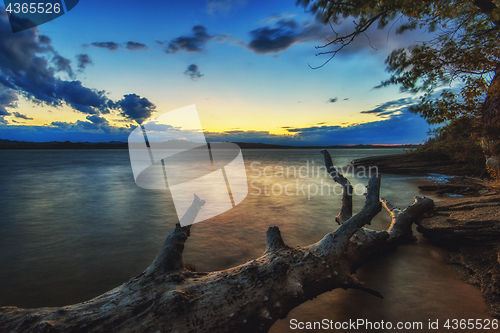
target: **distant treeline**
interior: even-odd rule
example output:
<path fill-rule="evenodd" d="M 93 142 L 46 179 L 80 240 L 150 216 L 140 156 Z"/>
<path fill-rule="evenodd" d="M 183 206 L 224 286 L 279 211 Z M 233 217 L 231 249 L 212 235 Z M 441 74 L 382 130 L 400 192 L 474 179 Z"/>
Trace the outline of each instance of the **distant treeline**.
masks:
<path fill-rule="evenodd" d="M 17 141 L 0 139 L 0 149 L 6 150 L 7 149 L 128 149 L 128 143 L 126 142 L 115 141 L 105 142 L 69 142 L 71 141 L 59 142 L 55 141 L 49 142 L 37 142 Z M 415 148 L 421 145 L 392 145 L 388 146 L 384 145 L 349 145 L 327 146 L 295 146 L 279 145 L 260 143 L 250 143 L 234 142 L 243 149 L 326 149 L 338 149 L 347 148 L 351 149 L 356 148 Z"/>
<path fill-rule="evenodd" d="M 22 150 L 41 149 L 128 149 L 128 142 L 100 142 L 96 143 L 92 142 L 71 142 L 67 141 L 63 142 L 58 142 L 54 141 L 50 142 L 32 142 L 18 141 L 4 140 L 0 139 L 0 149 L 18 149 Z"/>

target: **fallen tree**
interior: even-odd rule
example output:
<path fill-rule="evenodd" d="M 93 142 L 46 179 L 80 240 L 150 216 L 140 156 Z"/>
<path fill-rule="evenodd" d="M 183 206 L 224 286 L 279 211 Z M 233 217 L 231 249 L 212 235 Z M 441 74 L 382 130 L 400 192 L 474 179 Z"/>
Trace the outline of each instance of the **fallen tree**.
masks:
<path fill-rule="evenodd" d="M 362 290 L 378 297 L 383 297 L 376 291 L 371 289 L 352 275 L 363 262 L 403 243 L 413 241 L 412 224 L 433 207 L 433 200 L 416 197 L 414 203 L 403 211 L 396 208 L 387 201 L 379 198 L 380 177 L 377 173 L 369 180 L 365 203 L 360 212 L 352 216 L 352 186 L 333 166 L 329 153 L 324 149 L 325 164 L 333 180 L 339 182 L 344 191 L 340 213 L 335 220 L 341 225 L 316 243 L 308 246 L 291 248 L 285 244 L 277 227 L 270 227 L 267 233 L 267 248 L 262 256 L 237 267 L 215 272 L 192 272 L 184 267 L 182 256 L 184 245 L 190 233 L 190 226 L 181 227 L 179 223 L 168 237 L 159 255 L 144 272 L 120 286 L 93 299 L 79 304 L 54 308 L 23 309 L 15 307 L 0 307 L 0 331 L 5 332 L 266 332 L 278 319 L 286 317 L 293 308 L 323 293 L 337 288 Z M 385 231 L 375 231 L 364 228 L 384 208 L 392 218 L 391 226 Z M 204 202 L 196 197 L 186 216 L 195 217 Z"/>

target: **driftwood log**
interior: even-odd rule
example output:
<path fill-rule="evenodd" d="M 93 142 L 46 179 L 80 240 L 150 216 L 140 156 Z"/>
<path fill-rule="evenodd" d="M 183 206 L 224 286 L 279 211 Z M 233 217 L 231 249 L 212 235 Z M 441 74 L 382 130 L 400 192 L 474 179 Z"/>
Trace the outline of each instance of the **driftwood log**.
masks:
<path fill-rule="evenodd" d="M 190 226 L 181 227 L 179 223 L 168 237 L 160 253 L 151 265 L 141 274 L 118 287 L 86 302 L 55 308 L 24 309 L 15 307 L 0 307 L 0 332 L 266 332 L 278 319 L 286 317 L 293 308 L 323 293 L 337 288 L 361 290 L 382 298 L 377 291 L 371 289 L 352 275 L 362 263 L 405 242 L 413 241 L 412 224 L 434 206 L 433 200 L 415 197 L 415 202 L 403 211 L 394 207 L 387 201 L 379 199 L 380 177 L 377 173 L 369 180 L 365 203 L 360 212 L 352 217 L 352 184 L 335 170 L 328 151 L 322 151 L 330 174 L 345 190 L 340 214 L 336 219 L 340 226 L 316 243 L 305 247 L 290 247 L 285 244 L 277 227 L 270 227 L 267 233 L 267 248 L 262 256 L 236 267 L 217 272 L 192 272 L 184 267 L 182 257 L 183 248 L 190 232 Z M 386 231 L 375 231 L 364 228 L 384 208 L 390 215 L 393 221 Z M 192 204 L 191 212 L 200 210 L 200 204 Z"/>

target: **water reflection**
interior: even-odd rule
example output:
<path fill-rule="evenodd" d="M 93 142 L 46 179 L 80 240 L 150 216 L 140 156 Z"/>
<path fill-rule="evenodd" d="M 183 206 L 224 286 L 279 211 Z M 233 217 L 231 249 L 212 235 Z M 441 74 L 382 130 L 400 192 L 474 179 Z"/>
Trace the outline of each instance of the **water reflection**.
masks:
<path fill-rule="evenodd" d="M 156 256 L 177 218 L 169 191 L 146 190 L 135 186 L 127 151 L 0 151 L 0 191 L 3 201 L 0 207 L 0 305 L 13 305 L 26 307 L 55 306 L 76 303 L 98 295 L 124 282 L 143 271 Z M 378 321 L 427 321 L 433 319 L 487 318 L 487 309 L 478 289 L 457 280 L 444 264 L 445 251 L 430 245 L 422 238 L 417 243 L 406 245 L 386 256 L 364 265 L 357 273 L 358 278 L 383 294 L 385 299 L 381 300 L 362 292 L 338 290 L 325 294 L 294 309 L 287 318 L 276 323 L 270 332 L 289 332 L 289 318 L 310 321 L 326 318 L 337 321 L 362 318 Z M 338 226 L 334 221 L 340 205 L 340 195 L 310 195 L 294 190 L 292 195 L 281 194 L 255 195 L 257 190 L 250 186 L 247 198 L 235 208 L 216 217 L 193 225 L 184 253 L 185 262 L 191 262 L 201 271 L 224 269 L 260 256 L 265 249 L 266 231 L 269 226 L 278 226 L 286 243 L 291 246 L 307 245 L 317 241 Z M 317 150 L 244 150 L 243 154 L 249 182 L 261 189 L 265 181 L 276 189 L 297 183 L 306 187 L 334 181 L 310 173 L 301 177 L 265 177 L 264 167 L 275 169 L 279 166 L 299 168 L 306 165 L 322 166 L 323 157 Z M 383 175 L 381 195 L 403 208 L 412 203 L 414 195 L 418 195 L 417 183 L 407 177 Z M 345 166 L 353 159 L 376 154 L 398 153 L 393 150 L 349 149 L 331 151 L 336 165 Z M 388 227 L 389 219 L 382 211 L 369 227 L 380 230 Z M 359 195 L 354 197 L 354 211 L 359 211 L 365 198 Z M 366 186 L 367 178 L 349 177 L 354 185 Z"/>

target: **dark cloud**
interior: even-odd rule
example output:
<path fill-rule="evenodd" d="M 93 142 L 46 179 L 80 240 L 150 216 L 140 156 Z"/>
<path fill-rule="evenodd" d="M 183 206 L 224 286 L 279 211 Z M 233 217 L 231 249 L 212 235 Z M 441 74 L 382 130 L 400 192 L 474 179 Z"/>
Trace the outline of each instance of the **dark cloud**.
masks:
<path fill-rule="evenodd" d="M 205 75 L 203 74 L 201 74 L 197 65 L 193 64 L 190 64 L 187 69 L 183 74 L 189 77 L 193 80 L 196 80 Z"/>
<path fill-rule="evenodd" d="M 70 63 L 56 52 L 51 45 L 50 38 L 39 35 L 37 27 L 15 33 L 10 33 L 10 24 L 4 8 L 0 7 L 0 31 L 2 31 L 0 42 L 0 93 L 11 101 L 14 95 L 20 94 L 36 102 L 54 106 L 60 106 L 65 103 L 75 109 L 84 113 L 93 114 L 109 112 L 107 105 L 108 100 L 103 92 L 84 87 L 80 81 L 65 81 L 55 75 L 60 72 L 72 73 Z M 10 105 L 0 101 L 0 109 Z M 12 15 L 11 20 L 19 20 Z"/>
<path fill-rule="evenodd" d="M 51 43 L 51 39 L 47 36 L 43 35 L 39 35 L 38 38 L 39 42 L 42 44 L 47 44 L 47 45 Z"/>
<path fill-rule="evenodd" d="M 31 118 L 25 115 L 18 112 L 12 112 L 12 116 L 13 115 L 17 118 L 28 120 L 33 120 L 33 118 Z"/>
<path fill-rule="evenodd" d="M 358 36 L 348 45 L 339 52 L 335 57 L 350 57 L 354 54 L 360 54 L 368 52 L 375 54 L 379 54 L 381 58 L 386 58 L 391 51 L 398 48 L 405 47 L 427 40 L 432 40 L 434 36 L 423 29 L 417 29 L 413 31 L 408 31 L 403 34 L 396 34 L 396 30 L 400 25 L 405 23 L 405 18 L 399 18 L 388 24 L 384 29 L 378 29 L 378 24 L 373 24 L 365 33 Z M 348 33 L 354 31 L 357 20 L 352 17 L 348 17 L 337 24 L 333 24 L 333 29 L 337 32 L 339 36 L 343 36 Z M 338 44 L 334 44 L 321 50 L 325 52 L 337 49 L 342 45 Z M 320 59 L 328 58 L 332 55 L 326 55 L 319 58 L 318 62 L 323 61 Z M 327 40 L 319 41 L 318 45 L 324 45 Z M 333 32 L 329 26 L 330 32 Z M 333 38 L 335 35 L 330 34 Z M 329 40 L 333 40 L 331 37 Z"/>
<path fill-rule="evenodd" d="M 100 117 L 96 115 L 90 115 L 86 117 L 86 118 L 94 124 L 99 125 L 109 125 L 109 121 L 106 119 L 102 117 Z"/>
<path fill-rule="evenodd" d="M 419 102 L 412 98 L 403 98 L 396 100 L 390 101 L 379 105 L 375 108 L 370 110 L 362 111 L 360 113 L 367 114 L 374 114 L 379 117 L 383 117 L 402 112 L 402 110 Z"/>
<path fill-rule="evenodd" d="M 108 101 L 104 91 L 98 91 L 84 87 L 80 81 L 62 81 L 56 88 L 56 93 L 67 103 L 75 109 L 81 112 L 89 114 L 109 113 L 108 105 Z"/>
<path fill-rule="evenodd" d="M 111 51 L 117 50 L 119 48 L 119 44 L 118 44 L 114 42 L 94 42 L 90 45 L 100 48 L 104 48 L 107 49 Z"/>
<path fill-rule="evenodd" d="M 130 41 L 128 43 L 127 41 L 125 48 L 132 51 L 142 50 L 146 50 L 147 48 L 148 47 L 144 44 L 136 42 Z"/>
<path fill-rule="evenodd" d="M 75 57 L 77 58 L 79 71 L 83 71 L 87 66 L 88 65 L 93 64 L 93 63 L 88 54 L 79 54 Z"/>
<path fill-rule="evenodd" d="M 156 107 L 155 105 L 145 98 L 141 98 L 139 95 L 133 94 L 124 95 L 124 98 L 115 103 L 115 107 L 122 109 L 121 115 L 129 119 L 134 120 L 139 124 L 151 116 L 152 112 L 154 112 Z"/>
<path fill-rule="evenodd" d="M 108 120 L 105 119 L 96 115 L 90 115 L 85 118 L 89 121 L 83 121 L 79 120 L 73 123 L 63 122 L 52 122 L 51 126 L 68 131 L 86 131 L 90 132 L 94 131 L 107 133 L 108 134 L 115 130 L 121 131 L 121 128 L 114 127 L 114 128 L 110 126 Z"/>
<path fill-rule="evenodd" d="M 258 54 L 277 53 L 286 50 L 293 44 L 305 42 L 313 40 L 323 39 L 328 36 L 332 35 L 332 31 L 324 25 L 316 21 L 299 24 L 299 23 L 292 19 L 281 19 L 275 23 L 273 27 L 268 26 L 256 29 L 250 32 L 251 40 L 246 47 Z"/>
<path fill-rule="evenodd" d="M 207 33 L 207 29 L 201 25 L 197 25 L 192 28 L 192 34 L 187 36 L 181 36 L 170 41 L 167 45 L 165 52 L 168 54 L 175 53 L 179 51 L 192 52 L 201 52 L 208 41 L 215 37 Z"/>
<path fill-rule="evenodd" d="M 10 115 L 10 114 L 6 109 L 6 107 L 16 107 L 16 102 L 18 101 L 18 97 L 15 91 L 4 87 L 0 84 L 0 117 Z"/>
<path fill-rule="evenodd" d="M 54 65 L 55 69 L 59 72 L 65 72 L 70 76 L 68 77 L 74 78 L 74 74 L 72 69 L 71 66 L 71 62 L 70 60 L 63 57 L 56 53 L 55 53 L 51 61 Z"/>
<path fill-rule="evenodd" d="M 335 98 L 331 98 L 326 102 L 330 103 L 334 103 L 337 102 L 338 98 L 336 97 Z"/>
<path fill-rule="evenodd" d="M 95 47 L 107 49 L 111 51 L 115 51 L 122 47 L 124 47 L 115 42 L 94 42 L 90 45 Z M 125 49 L 132 51 L 145 50 L 148 48 L 146 45 L 141 43 L 132 41 L 128 41 L 128 42 L 124 44 Z M 86 43 L 85 47 L 89 47 Z"/>

